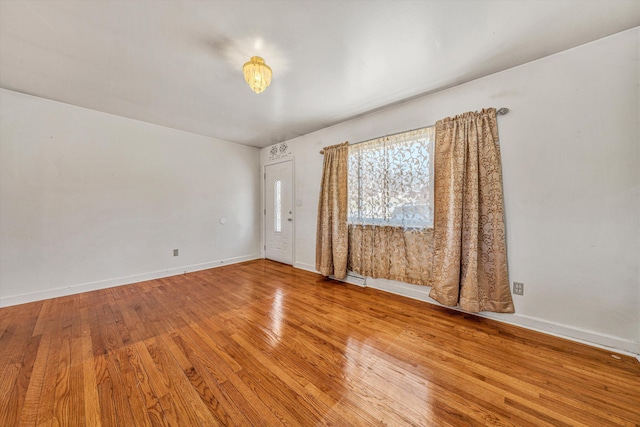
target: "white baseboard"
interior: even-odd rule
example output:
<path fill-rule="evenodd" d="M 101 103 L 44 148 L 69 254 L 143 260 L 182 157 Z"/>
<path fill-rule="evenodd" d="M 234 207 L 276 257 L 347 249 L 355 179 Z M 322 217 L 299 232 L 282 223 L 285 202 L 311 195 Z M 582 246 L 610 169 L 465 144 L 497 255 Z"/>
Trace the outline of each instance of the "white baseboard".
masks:
<path fill-rule="evenodd" d="M 631 356 L 640 357 L 640 343 L 614 336 L 549 321 L 530 316 L 517 314 L 479 313 L 480 316 L 554 336 L 600 348 L 610 351 L 627 354 Z"/>
<path fill-rule="evenodd" d="M 622 338 L 557 323 L 529 316 L 517 314 L 483 313 L 469 313 L 482 317 L 491 319 L 516 326 L 600 348 L 637 357 L 640 361 L 640 343 Z M 431 287 L 412 285 L 388 280 L 367 278 L 365 286 L 408 297 L 435 305 L 443 306 L 428 296 Z M 447 307 L 458 311 L 467 312 L 457 307 Z"/>
<path fill-rule="evenodd" d="M 124 277 L 120 277 L 57 288 L 5 297 L 0 297 L 0 307 L 5 307 L 69 295 L 113 287 L 166 277 L 218 267 L 252 260 L 261 258 L 259 254 L 229 258 L 163 270 L 138 274 Z"/>
<path fill-rule="evenodd" d="M 320 273 L 316 270 L 314 265 L 299 262 L 295 262 L 293 266 L 296 268 L 311 272 L 318 274 Z"/>

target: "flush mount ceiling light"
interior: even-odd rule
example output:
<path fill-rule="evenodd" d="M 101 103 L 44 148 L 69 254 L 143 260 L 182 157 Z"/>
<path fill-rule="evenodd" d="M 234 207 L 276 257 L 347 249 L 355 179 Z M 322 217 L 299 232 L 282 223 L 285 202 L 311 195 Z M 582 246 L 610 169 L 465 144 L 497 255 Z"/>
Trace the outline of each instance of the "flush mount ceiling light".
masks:
<path fill-rule="evenodd" d="M 261 93 L 270 85 L 272 76 L 272 71 L 270 67 L 266 65 L 264 59 L 254 55 L 248 62 L 243 65 L 243 69 L 245 80 L 254 92 Z"/>

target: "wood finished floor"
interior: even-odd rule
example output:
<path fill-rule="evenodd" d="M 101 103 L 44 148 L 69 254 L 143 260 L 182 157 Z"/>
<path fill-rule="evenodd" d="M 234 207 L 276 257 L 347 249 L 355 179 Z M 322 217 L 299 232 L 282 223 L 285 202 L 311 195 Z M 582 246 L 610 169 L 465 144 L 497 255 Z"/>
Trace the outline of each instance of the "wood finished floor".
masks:
<path fill-rule="evenodd" d="M 382 292 L 326 280 L 317 275 L 270 261 L 259 260 L 195 273 L 0 309 L 0 426 L 180 426 L 251 425 L 262 426 L 455 425 L 576 426 L 640 425 L 640 362 L 630 357 L 612 358 L 612 353 Z"/>

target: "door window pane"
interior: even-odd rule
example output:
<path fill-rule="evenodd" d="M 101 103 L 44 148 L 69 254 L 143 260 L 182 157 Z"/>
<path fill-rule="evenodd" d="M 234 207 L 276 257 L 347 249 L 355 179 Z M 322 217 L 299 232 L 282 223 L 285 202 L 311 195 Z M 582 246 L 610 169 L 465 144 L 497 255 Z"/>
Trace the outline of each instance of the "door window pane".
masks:
<path fill-rule="evenodd" d="M 275 180 L 274 198 L 275 196 L 274 205 L 275 209 L 274 216 L 274 231 L 277 233 L 281 232 L 282 220 L 282 210 L 281 187 L 281 180 Z"/>

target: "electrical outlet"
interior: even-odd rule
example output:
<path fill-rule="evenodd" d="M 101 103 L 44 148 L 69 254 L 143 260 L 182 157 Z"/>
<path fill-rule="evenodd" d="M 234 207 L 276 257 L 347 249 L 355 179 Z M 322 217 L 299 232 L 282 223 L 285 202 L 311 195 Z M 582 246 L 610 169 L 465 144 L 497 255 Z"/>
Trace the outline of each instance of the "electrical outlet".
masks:
<path fill-rule="evenodd" d="M 173 255 L 174 257 L 179 255 L 179 251 L 178 249 L 174 249 L 173 251 Z"/>
<path fill-rule="evenodd" d="M 513 294 L 522 296 L 524 293 L 524 283 L 520 282 L 514 282 L 513 285 Z"/>

